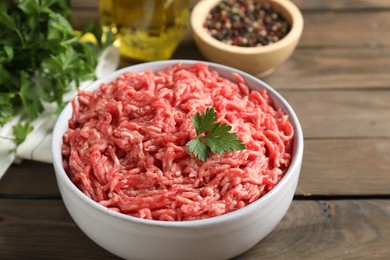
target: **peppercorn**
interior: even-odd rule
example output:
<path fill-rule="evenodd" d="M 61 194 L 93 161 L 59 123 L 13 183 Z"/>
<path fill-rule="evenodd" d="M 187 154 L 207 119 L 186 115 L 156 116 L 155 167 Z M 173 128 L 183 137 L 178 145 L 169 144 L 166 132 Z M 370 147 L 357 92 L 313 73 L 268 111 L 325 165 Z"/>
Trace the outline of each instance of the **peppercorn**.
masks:
<path fill-rule="evenodd" d="M 214 7 L 207 16 L 206 20 L 203 25 L 208 31 L 212 37 L 227 44 L 243 47 L 253 47 L 269 45 L 278 41 L 285 37 L 291 29 L 290 25 L 284 17 L 273 9 L 272 5 L 268 2 L 257 0 L 222 0 L 219 4 Z"/>

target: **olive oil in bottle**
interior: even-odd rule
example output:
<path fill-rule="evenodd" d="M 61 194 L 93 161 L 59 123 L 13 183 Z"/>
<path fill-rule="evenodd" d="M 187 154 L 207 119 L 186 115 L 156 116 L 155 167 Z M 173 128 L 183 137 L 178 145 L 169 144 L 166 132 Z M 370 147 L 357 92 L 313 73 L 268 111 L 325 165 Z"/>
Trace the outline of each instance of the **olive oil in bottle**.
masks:
<path fill-rule="evenodd" d="M 116 39 L 115 44 L 119 49 L 122 56 L 143 61 L 162 60 L 170 58 L 178 45 L 187 31 L 189 18 L 189 0 L 99 0 L 99 11 L 100 21 L 103 31 L 110 30 L 115 35 Z"/>

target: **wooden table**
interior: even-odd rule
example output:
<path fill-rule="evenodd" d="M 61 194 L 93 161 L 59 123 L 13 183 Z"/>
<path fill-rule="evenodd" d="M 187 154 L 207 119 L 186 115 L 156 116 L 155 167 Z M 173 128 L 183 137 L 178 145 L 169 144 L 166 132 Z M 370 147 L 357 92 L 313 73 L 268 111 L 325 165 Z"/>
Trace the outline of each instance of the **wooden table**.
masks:
<path fill-rule="evenodd" d="M 279 91 L 291 103 L 301 121 L 305 138 L 305 148 L 302 172 L 294 200 L 285 217 L 273 232 L 257 245 L 236 259 L 289 259 L 296 258 L 325 259 L 348 258 L 379 259 L 390 258 L 390 0 L 344 0 L 338 1 L 294 0 L 304 14 L 305 28 L 299 46 L 291 58 L 272 75 L 263 79 Z M 85 236 L 72 220 L 64 206 L 55 181 L 54 171 L 51 165 L 24 160 L 22 164 L 12 166 L 0 182 L 0 259 L 117 259 Z M 179 46 L 174 58 L 203 59 L 192 42 Z"/>

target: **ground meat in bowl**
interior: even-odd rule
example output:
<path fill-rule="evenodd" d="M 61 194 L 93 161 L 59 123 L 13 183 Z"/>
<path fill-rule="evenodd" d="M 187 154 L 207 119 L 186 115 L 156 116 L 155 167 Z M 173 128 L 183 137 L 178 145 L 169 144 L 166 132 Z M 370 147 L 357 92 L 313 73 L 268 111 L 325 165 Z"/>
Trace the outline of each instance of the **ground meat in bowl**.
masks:
<path fill-rule="evenodd" d="M 253 202 L 271 190 L 280 180 L 286 172 L 290 164 L 294 131 L 287 115 L 280 109 L 275 109 L 273 103 L 266 90 L 250 92 L 243 79 L 235 74 L 235 82 L 224 78 L 203 63 L 188 65 L 176 64 L 156 74 L 150 71 L 140 72 L 126 72 L 111 82 L 102 84 L 95 92 L 79 91 L 77 99 L 73 100 L 73 117 L 69 121 L 69 130 L 64 134 L 62 150 L 65 170 L 74 184 L 89 197 L 104 206 L 127 215 L 148 219 L 170 221 L 177 221 L 201 219 L 221 215 L 241 208 Z M 220 123 L 229 125 L 245 145 L 247 149 L 223 154 L 213 153 L 205 163 L 187 151 L 186 143 L 197 136 L 191 120 L 197 112 L 202 112 L 210 107 L 214 108 Z"/>

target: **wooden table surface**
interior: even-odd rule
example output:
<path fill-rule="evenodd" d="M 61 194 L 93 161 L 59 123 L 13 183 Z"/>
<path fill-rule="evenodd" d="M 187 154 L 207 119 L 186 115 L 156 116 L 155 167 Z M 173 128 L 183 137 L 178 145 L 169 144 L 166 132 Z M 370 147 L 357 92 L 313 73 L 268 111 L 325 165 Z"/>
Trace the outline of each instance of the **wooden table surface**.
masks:
<path fill-rule="evenodd" d="M 301 121 L 305 138 L 305 149 L 301 175 L 295 197 L 286 215 L 274 231 L 254 247 L 235 259 L 338 259 L 342 258 L 375 259 L 390 259 L 390 1 L 386 0 L 293 0 L 304 13 L 305 27 L 300 44 L 290 59 L 264 80 L 280 92 L 292 105 Z M 25 160 L 19 165 L 13 165 L 0 182 L 0 259 L 118 259 L 95 244 L 74 223 L 65 208 L 57 187 L 52 165 Z M 173 58 L 205 60 L 191 41 L 179 46 Z"/>

